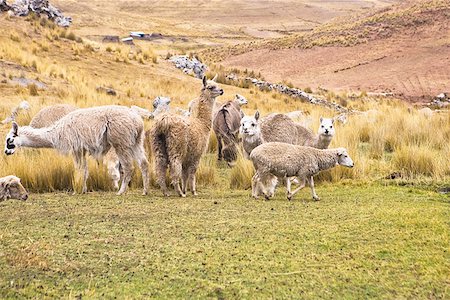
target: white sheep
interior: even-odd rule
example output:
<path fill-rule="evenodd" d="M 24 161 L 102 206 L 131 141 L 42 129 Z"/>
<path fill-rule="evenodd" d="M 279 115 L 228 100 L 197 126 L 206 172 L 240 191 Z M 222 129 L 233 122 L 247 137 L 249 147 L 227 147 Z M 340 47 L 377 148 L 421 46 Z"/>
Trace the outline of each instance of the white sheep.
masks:
<path fill-rule="evenodd" d="M 0 202 L 6 200 L 10 199 L 27 200 L 28 196 L 28 193 L 21 183 L 19 178 L 15 176 L 11 175 L 1 178 L 0 179 Z"/>
<path fill-rule="evenodd" d="M 314 188 L 313 176 L 318 174 L 320 171 L 329 169 L 334 167 L 340 165 L 352 168 L 354 165 L 345 148 L 327 149 L 319 149 L 302 146 L 276 142 L 262 144 L 253 150 L 250 156 L 256 171 L 252 179 L 252 196 L 257 198 L 261 191 L 267 200 L 273 196 L 277 182 L 277 178 L 284 178 L 297 177 L 301 183 L 297 189 L 291 192 L 290 181 L 286 181 L 287 197 L 290 201 L 294 195 L 305 186 L 306 182 L 310 184 L 313 200 L 319 200 Z"/>

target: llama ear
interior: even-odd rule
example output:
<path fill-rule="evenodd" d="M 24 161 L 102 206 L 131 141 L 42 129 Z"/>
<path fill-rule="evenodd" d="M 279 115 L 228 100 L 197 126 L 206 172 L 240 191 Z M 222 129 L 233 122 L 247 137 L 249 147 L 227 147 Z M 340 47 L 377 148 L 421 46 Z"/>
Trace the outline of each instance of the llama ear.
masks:
<path fill-rule="evenodd" d="M 207 82 L 206 76 L 203 76 L 202 80 L 204 88 L 205 86 L 206 88 Z"/>
<path fill-rule="evenodd" d="M 320 117 L 320 123 L 324 122 L 323 121 L 323 117 Z"/>
<path fill-rule="evenodd" d="M 13 122 L 12 125 L 12 131 L 14 135 L 17 135 L 19 126 L 18 125 L 16 122 Z"/>
<path fill-rule="evenodd" d="M 256 111 L 254 116 L 256 120 L 258 120 L 260 116 L 260 115 L 259 111 Z"/>
<path fill-rule="evenodd" d="M 216 74 L 212 80 L 212 81 L 216 82 L 217 78 L 218 78 L 218 74 L 216 72 Z"/>

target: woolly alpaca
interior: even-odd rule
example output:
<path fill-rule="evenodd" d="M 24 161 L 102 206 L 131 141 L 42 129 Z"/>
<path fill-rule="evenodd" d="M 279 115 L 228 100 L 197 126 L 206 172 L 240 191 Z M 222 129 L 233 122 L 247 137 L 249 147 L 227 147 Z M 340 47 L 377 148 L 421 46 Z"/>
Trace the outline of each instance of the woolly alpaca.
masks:
<path fill-rule="evenodd" d="M 73 111 L 77 110 L 79 108 L 72 105 L 66 104 L 58 104 L 49 106 L 42 109 L 34 116 L 30 122 L 29 126 L 35 128 L 39 128 L 48 127 L 52 125 L 66 115 Z"/>
<path fill-rule="evenodd" d="M 243 113 L 239 107 L 248 103 L 245 98 L 237 94 L 233 101 L 229 101 L 222 105 L 214 115 L 213 124 L 213 129 L 216 135 L 218 144 L 218 160 L 222 160 L 223 157 L 227 161 L 229 165 L 237 158 L 237 154 L 238 134 L 241 120 L 243 116 Z"/>
<path fill-rule="evenodd" d="M 257 111 L 254 117 L 244 117 L 241 121 L 241 132 L 243 136 L 243 147 L 247 158 L 254 148 L 265 142 L 281 142 L 298 145 L 309 146 L 320 149 L 327 149 L 335 133 L 334 126 L 334 120 L 320 117 L 320 126 L 317 135 L 308 129 L 295 122 L 284 114 L 270 114 L 259 121 L 259 112 Z"/>
<path fill-rule="evenodd" d="M 213 80 L 207 81 L 204 76 L 202 89 L 198 102 L 198 107 L 194 113 L 189 117 L 171 114 L 164 114 L 156 119 L 149 135 L 151 144 L 155 157 L 157 181 L 161 188 L 165 196 L 169 196 L 165 180 L 167 167 L 170 167 L 172 184 L 179 196 L 185 197 L 189 183 L 192 194 L 196 195 L 195 179 L 195 175 L 200 159 L 206 148 L 212 124 L 212 111 L 215 98 L 223 94 L 223 91 Z"/>
<path fill-rule="evenodd" d="M 19 178 L 15 176 L 11 175 L 1 178 L 0 179 L 0 202 L 6 200 L 10 199 L 27 200 L 28 196 L 28 193 L 21 183 Z"/>
<path fill-rule="evenodd" d="M 306 181 L 310 184 L 313 200 L 319 200 L 314 188 L 313 176 L 324 170 L 340 165 L 352 168 L 354 165 L 345 148 L 329 149 L 317 149 L 315 148 L 276 142 L 272 142 L 262 144 L 253 150 L 250 156 L 256 171 L 255 175 L 252 179 L 252 196 L 257 198 L 261 190 L 267 199 L 273 196 L 275 188 L 277 182 L 277 178 L 287 178 L 295 176 L 301 180 L 300 186 L 295 191 L 291 192 L 289 179 L 286 183 L 287 195 L 289 200 L 300 190 L 304 187 Z"/>
<path fill-rule="evenodd" d="M 11 130 L 6 137 L 5 154 L 12 155 L 17 147 L 46 148 L 54 148 L 64 154 L 71 153 L 77 166 L 83 170 L 83 193 L 87 192 L 87 186 L 88 170 L 86 158 L 87 153 L 98 159 L 105 155 L 111 148 L 115 150 L 123 170 L 122 184 L 118 194 L 124 194 L 132 177 L 133 160 L 137 160 L 143 176 L 144 184 L 144 195 L 148 190 L 149 179 L 148 164 L 143 145 L 143 122 L 140 116 L 132 111 L 128 107 L 114 106 L 103 106 L 91 108 L 75 110 L 62 118 L 50 127 L 36 128 L 29 126 L 20 127 L 14 122 Z"/>

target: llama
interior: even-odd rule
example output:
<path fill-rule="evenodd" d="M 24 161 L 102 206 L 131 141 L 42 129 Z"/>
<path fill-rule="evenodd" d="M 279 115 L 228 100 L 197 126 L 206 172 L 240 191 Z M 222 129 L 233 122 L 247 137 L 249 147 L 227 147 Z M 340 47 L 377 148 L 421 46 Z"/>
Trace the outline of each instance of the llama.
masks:
<path fill-rule="evenodd" d="M 119 196 L 126 191 L 132 175 L 133 160 L 137 160 L 143 176 L 144 184 L 144 194 L 148 193 L 149 178 L 148 165 L 143 144 L 143 137 L 144 131 L 142 118 L 127 107 L 117 106 L 102 106 L 76 110 L 68 114 L 49 127 L 35 128 L 28 126 L 19 127 L 14 121 L 12 127 L 6 138 L 5 154 L 12 155 L 18 147 L 43 148 L 53 148 L 64 154 L 72 153 L 76 166 L 83 170 L 83 182 L 82 193 L 87 193 L 88 168 L 85 154 L 89 154 L 98 160 L 112 148 L 116 153 L 123 171 L 122 185 L 118 192 Z"/>
<path fill-rule="evenodd" d="M 0 202 L 6 200 L 10 199 L 27 200 L 28 198 L 28 193 L 21 183 L 19 178 L 15 176 L 11 175 L 1 178 L 0 179 Z"/>
<path fill-rule="evenodd" d="M 193 195 L 197 195 L 196 189 L 195 176 L 201 157 L 206 149 L 212 124 L 212 111 L 216 97 L 223 95 L 223 90 L 212 80 L 207 80 L 203 76 L 203 85 L 200 96 L 197 101 L 198 107 L 190 117 L 186 117 L 173 114 L 164 114 L 157 118 L 149 134 L 151 146 L 155 155 L 156 173 L 157 181 L 165 196 L 169 195 L 165 181 L 167 168 L 170 167 L 170 171 L 172 184 L 179 196 L 186 197 L 186 193 L 189 184 Z"/>
<path fill-rule="evenodd" d="M 52 125 L 60 119 L 68 114 L 73 111 L 77 110 L 79 108 L 73 105 L 65 104 L 57 104 L 55 105 L 49 106 L 42 109 L 34 116 L 30 122 L 29 126 L 35 128 L 39 128 L 48 127 Z"/>
<path fill-rule="evenodd" d="M 220 161 L 223 157 L 230 166 L 237 157 L 237 152 L 238 137 L 240 122 L 244 114 L 241 110 L 241 106 L 248 103 L 247 99 L 237 94 L 233 101 L 229 101 L 223 104 L 214 115 L 213 124 L 213 129 L 216 135 L 218 144 L 218 160 Z"/>

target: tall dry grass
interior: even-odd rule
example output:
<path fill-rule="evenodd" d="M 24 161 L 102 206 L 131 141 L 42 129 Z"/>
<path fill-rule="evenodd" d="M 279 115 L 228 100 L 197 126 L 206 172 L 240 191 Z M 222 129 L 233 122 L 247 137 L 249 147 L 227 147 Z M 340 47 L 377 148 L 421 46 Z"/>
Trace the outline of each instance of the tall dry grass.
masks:
<path fill-rule="evenodd" d="M 21 125 L 28 124 L 32 117 L 43 107 L 57 103 L 68 103 L 83 107 L 113 104 L 134 105 L 151 108 L 151 100 L 157 96 L 171 96 L 173 106 L 186 108 L 189 101 L 198 96 L 201 85 L 199 80 L 184 75 L 162 60 L 156 64 L 152 61 L 156 51 L 151 48 L 140 50 L 126 45 L 110 46 L 66 38 L 70 33 L 35 23 L 37 34 L 19 30 L 0 33 L 0 60 L 9 62 L 0 72 L 0 78 L 9 81 L 15 77 L 24 77 L 38 80 L 47 84 L 47 89 L 37 90 L 1 83 L 0 119 L 5 118 L 22 99 L 31 103 L 31 110 L 20 114 L 17 120 Z M 353 100 L 342 94 L 329 93 L 327 97 L 332 101 L 345 101 L 346 106 L 360 110 L 376 109 L 378 113 L 351 116 L 347 125 L 336 124 L 336 136 L 331 147 L 347 147 L 355 162 L 355 168 L 347 169 L 339 167 L 319 175 L 320 180 L 336 181 L 344 179 L 353 180 L 372 180 L 384 177 L 394 172 L 400 172 L 407 180 L 420 180 L 424 178 L 435 181 L 447 181 L 450 177 L 449 147 L 450 131 L 450 114 L 437 114 L 431 117 L 424 116 L 415 111 L 410 112 L 407 105 L 398 101 L 375 101 L 362 94 L 360 98 Z M 8 157 L 0 155 L 0 176 L 12 174 L 19 176 L 30 190 L 40 191 L 70 190 L 73 183 L 78 187 L 79 181 L 71 158 L 59 155 L 53 150 L 39 150 L 19 149 L 15 155 Z M 332 117 L 335 113 L 327 109 L 315 106 L 272 92 L 264 92 L 249 86 L 238 87 L 222 84 L 226 94 L 219 101 L 231 100 L 237 92 L 250 100 L 244 111 L 248 114 L 253 114 L 257 108 L 263 115 L 273 112 L 304 111 L 313 121 L 313 130 L 317 130 L 320 116 Z M 224 165 L 216 162 L 216 138 L 212 133 L 207 154 L 203 157 L 198 173 L 199 185 L 220 186 L 224 188 L 249 188 L 253 171 L 252 163 L 239 156 L 236 166 L 230 169 Z M 90 159 L 90 174 L 89 187 L 93 190 L 111 190 L 111 184 L 103 166 Z M 114 97 L 97 91 L 97 86 L 107 86 L 116 89 L 118 95 Z M 142 186 L 139 172 L 135 172 L 132 187 Z M 9 129 L 9 125 L 0 127 L 0 135 L 4 137 Z M 50 41 L 47 35 L 60 37 Z M 151 122 L 145 122 L 146 129 L 151 128 Z"/>

